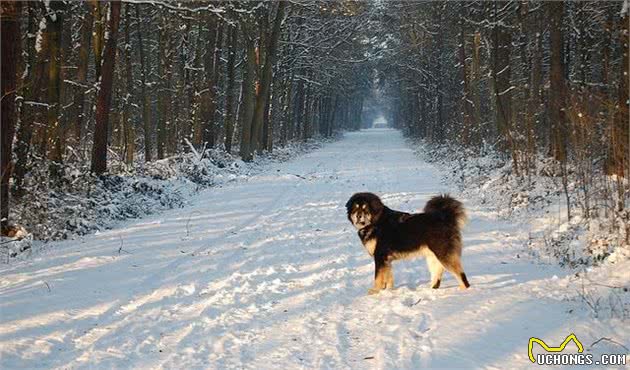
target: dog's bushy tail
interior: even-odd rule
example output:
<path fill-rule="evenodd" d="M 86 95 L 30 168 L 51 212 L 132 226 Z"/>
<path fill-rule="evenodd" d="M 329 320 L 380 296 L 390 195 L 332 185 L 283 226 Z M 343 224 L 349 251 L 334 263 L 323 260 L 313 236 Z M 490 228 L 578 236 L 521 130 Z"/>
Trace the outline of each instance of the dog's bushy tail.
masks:
<path fill-rule="evenodd" d="M 455 224 L 460 230 L 467 223 L 467 216 L 462 203 L 447 194 L 436 196 L 430 199 L 425 206 L 424 213 L 437 215 L 445 222 Z"/>

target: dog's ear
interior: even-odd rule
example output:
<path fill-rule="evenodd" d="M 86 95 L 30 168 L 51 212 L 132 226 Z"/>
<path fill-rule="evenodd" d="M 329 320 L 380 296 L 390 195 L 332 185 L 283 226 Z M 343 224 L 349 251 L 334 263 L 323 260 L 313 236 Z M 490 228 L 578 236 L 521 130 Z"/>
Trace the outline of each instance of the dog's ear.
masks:
<path fill-rule="evenodd" d="M 370 201 L 369 203 L 372 214 L 372 216 L 376 219 L 378 219 L 381 214 L 382 213 L 384 208 L 384 204 L 381 201 L 377 196 L 374 196 Z"/>
<path fill-rule="evenodd" d="M 348 200 L 345 206 L 347 211 L 348 217 L 350 217 L 350 214 L 352 210 L 352 208 L 354 204 L 356 196 L 356 194 L 355 194 Z"/>

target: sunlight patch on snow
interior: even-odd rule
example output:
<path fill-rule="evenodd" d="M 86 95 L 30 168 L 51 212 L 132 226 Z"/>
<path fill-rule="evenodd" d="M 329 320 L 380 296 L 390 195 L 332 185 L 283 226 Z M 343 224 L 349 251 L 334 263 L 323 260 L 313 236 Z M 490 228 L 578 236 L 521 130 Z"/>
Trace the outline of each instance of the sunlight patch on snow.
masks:
<path fill-rule="evenodd" d="M 86 308 L 80 309 L 60 310 L 39 315 L 35 315 L 26 319 L 17 320 L 0 323 L 0 338 L 8 337 L 8 334 L 14 334 L 23 331 L 48 326 L 62 322 L 66 322 L 98 316 L 107 311 L 114 305 L 114 302 L 107 302 Z M 5 343 L 3 340 L 0 344 Z"/>
<path fill-rule="evenodd" d="M 50 267 L 36 271 L 31 271 L 6 275 L 4 277 L 0 282 L 0 291 L 11 288 L 18 284 L 35 280 L 42 281 L 52 279 L 54 276 L 67 273 L 73 271 L 77 271 L 85 269 L 89 269 L 104 265 L 112 262 L 114 258 L 110 256 L 102 256 L 98 257 L 83 257 L 76 261 L 54 267 Z"/>

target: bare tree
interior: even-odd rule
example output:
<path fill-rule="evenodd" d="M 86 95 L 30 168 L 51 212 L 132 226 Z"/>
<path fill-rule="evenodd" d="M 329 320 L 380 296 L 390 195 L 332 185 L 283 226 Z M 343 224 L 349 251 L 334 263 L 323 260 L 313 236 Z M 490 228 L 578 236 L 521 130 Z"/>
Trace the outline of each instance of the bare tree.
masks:
<path fill-rule="evenodd" d="M 109 118 L 111 99 L 113 77 L 116 58 L 116 47 L 121 5 L 120 1 L 115 0 L 110 2 L 110 12 L 108 36 L 105 47 L 101 72 L 101 80 L 99 88 L 96 106 L 96 121 L 94 137 L 94 144 L 92 154 L 91 171 L 99 176 L 107 170 L 107 145 Z"/>
<path fill-rule="evenodd" d="M 1 35 L 1 54 L 2 70 L 1 77 L 2 85 L 1 108 L 1 138 L 0 169 L 1 173 L 0 192 L 0 233 L 5 236 L 9 229 L 9 180 L 12 169 L 12 146 L 17 114 L 15 103 L 17 83 L 17 61 L 20 50 L 20 26 L 19 19 L 21 12 L 21 2 L 8 2 L 4 1 L 0 3 Z"/>

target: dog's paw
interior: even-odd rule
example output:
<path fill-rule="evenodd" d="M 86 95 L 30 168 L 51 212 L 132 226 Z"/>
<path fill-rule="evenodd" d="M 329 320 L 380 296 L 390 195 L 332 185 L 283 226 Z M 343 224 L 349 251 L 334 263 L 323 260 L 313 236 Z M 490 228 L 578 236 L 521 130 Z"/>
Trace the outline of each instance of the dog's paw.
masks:
<path fill-rule="evenodd" d="M 380 289 L 375 288 L 372 288 L 368 289 L 368 295 L 372 295 L 377 294 L 380 292 Z"/>

